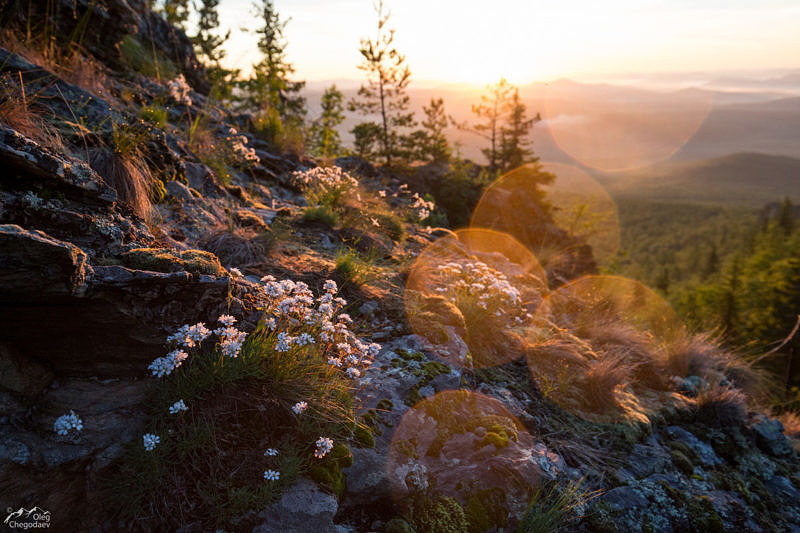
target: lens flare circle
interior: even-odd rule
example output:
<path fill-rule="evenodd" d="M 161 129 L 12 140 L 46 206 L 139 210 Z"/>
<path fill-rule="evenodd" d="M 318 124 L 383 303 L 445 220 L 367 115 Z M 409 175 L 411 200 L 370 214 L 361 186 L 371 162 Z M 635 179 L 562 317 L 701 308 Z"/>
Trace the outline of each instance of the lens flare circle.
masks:
<path fill-rule="evenodd" d="M 439 238 L 422 251 L 409 270 L 404 293 L 404 301 L 408 322 L 413 332 L 425 338 L 435 346 L 435 353 L 452 365 L 470 368 L 479 368 L 499 365 L 522 356 L 522 352 L 513 331 L 529 320 L 530 313 L 537 308 L 546 287 L 545 272 L 532 253 L 512 237 L 492 230 L 470 228 Z"/>
<path fill-rule="evenodd" d="M 539 456 L 546 455 L 548 460 L 553 459 L 542 443 L 537 443 L 524 427 L 498 400 L 482 394 L 465 390 L 447 390 L 422 400 L 405 413 L 393 435 L 387 462 L 387 475 L 393 496 L 399 502 L 414 494 L 429 491 L 457 499 L 463 506 L 476 491 L 497 491 L 504 499 L 524 498 L 530 489 L 538 485 L 541 474 Z"/>
<path fill-rule="evenodd" d="M 611 88 L 569 88 L 560 83 L 546 87 L 544 94 L 544 121 L 553 139 L 562 150 L 585 166 L 604 171 L 613 171 L 641 167 L 667 159 L 681 148 L 697 131 L 711 111 L 713 100 L 712 92 L 696 90 L 685 90 L 667 93 L 640 91 L 613 92 Z"/>
<path fill-rule="evenodd" d="M 575 280 L 549 293 L 537 311 L 535 321 L 541 327 L 530 330 L 535 334 L 528 337 L 527 361 L 529 369 L 546 396 L 564 408 L 584 417 L 606 421 L 647 421 L 652 413 L 671 397 L 670 364 L 669 357 L 670 349 L 685 336 L 685 328 L 671 306 L 657 294 L 637 281 L 615 276 L 587 276 Z"/>
<path fill-rule="evenodd" d="M 615 257 L 619 249 L 620 235 L 619 219 L 616 205 L 601 184 L 579 168 L 559 163 L 530 163 L 505 174 L 488 187 L 477 204 L 471 219 L 471 227 L 489 228 L 509 234 L 534 253 L 538 260 L 553 274 L 567 279 L 574 278 L 587 271 L 593 271 L 598 263 L 605 264 Z"/>

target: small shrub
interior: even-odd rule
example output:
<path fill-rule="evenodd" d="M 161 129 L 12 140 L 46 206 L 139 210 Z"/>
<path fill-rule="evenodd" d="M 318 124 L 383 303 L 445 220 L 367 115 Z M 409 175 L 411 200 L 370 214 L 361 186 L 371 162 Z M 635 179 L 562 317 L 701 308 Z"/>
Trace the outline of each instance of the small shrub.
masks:
<path fill-rule="evenodd" d="M 254 116 L 251 121 L 252 131 L 259 137 L 265 141 L 277 147 L 277 142 L 283 131 L 283 124 L 281 120 L 280 115 L 276 109 L 270 108 Z"/>
<path fill-rule="evenodd" d="M 412 520 L 418 533 L 462 533 L 468 531 L 468 525 L 464 511 L 460 504 L 455 499 L 439 495 L 435 496 L 419 495 L 414 499 Z"/>
<path fill-rule="evenodd" d="M 570 482 L 566 485 L 560 487 L 554 483 L 550 483 L 546 486 L 537 488 L 529 505 L 517 529 L 517 533 L 554 533 L 560 531 L 566 526 L 582 517 L 586 503 L 598 495 L 598 493 L 586 493 L 581 489 L 582 481 Z"/>
<path fill-rule="evenodd" d="M 303 220 L 307 222 L 319 222 L 331 228 L 335 228 L 339 223 L 339 216 L 328 207 L 324 206 L 312 206 L 305 209 L 303 213 Z"/>
<path fill-rule="evenodd" d="M 109 491 L 122 507 L 126 518 L 135 520 L 146 529 L 174 529 L 186 523 L 200 521 L 203 530 L 227 529 L 245 512 L 266 506 L 300 475 L 310 476 L 327 489 L 340 494 L 344 488 L 342 469 L 352 464 L 352 455 L 345 443 L 355 423 L 354 396 L 360 371 L 369 365 L 380 347 L 363 343 L 347 328 L 349 317 L 340 313 L 347 302 L 336 297 L 337 285 L 328 280 L 316 299 L 305 284 L 264 278 L 260 291 L 264 314 L 256 330 L 248 335 L 234 328 L 235 317 L 219 316 L 220 327 L 211 332 L 204 324 L 185 325 L 167 339 L 176 350 L 150 364 L 150 370 L 162 380 L 153 400 L 153 416 L 144 431 L 159 438 L 157 445 L 148 452 L 138 440 L 131 444 Z M 213 346 L 204 340 L 214 335 L 220 340 Z"/>
<path fill-rule="evenodd" d="M 141 119 L 154 125 L 162 129 L 166 126 L 168 121 L 167 110 L 162 106 L 154 103 L 141 107 L 139 114 Z"/>
<path fill-rule="evenodd" d="M 118 46 L 119 51 L 124 61 L 134 70 L 146 76 L 158 79 L 172 79 L 176 77 L 179 71 L 173 62 L 163 56 L 159 51 L 154 48 L 145 46 L 131 35 L 126 35 Z"/>
<path fill-rule="evenodd" d="M 337 251 L 335 260 L 336 264 L 334 272 L 344 283 L 352 283 L 358 285 L 363 285 L 369 282 L 374 277 L 374 259 L 369 257 L 364 258 L 354 250 L 347 248 L 342 248 Z"/>

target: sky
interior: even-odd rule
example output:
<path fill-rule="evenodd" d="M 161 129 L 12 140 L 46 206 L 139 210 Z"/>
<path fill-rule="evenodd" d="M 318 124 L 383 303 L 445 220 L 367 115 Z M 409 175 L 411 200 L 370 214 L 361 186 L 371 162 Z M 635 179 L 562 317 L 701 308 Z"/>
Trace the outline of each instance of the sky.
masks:
<path fill-rule="evenodd" d="M 392 14 L 388 26 L 396 30 L 396 46 L 406 56 L 416 82 L 447 82 L 482 86 L 503 76 L 516 85 L 560 78 L 586 79 L 621 73 L 765 71 L 800 68 L 800 0 L 528 0 L 384 0 Z M 377 20 L 370 0 L 274 0 L 275 6 L 283 20 L 290 19 L 285 31 L 288 59 L 296 68 L 296 78 L 311 81 L 360 79 L 358 46 L 361 37 L 375 35 Z M 258 58 L 255 35 L 242 31 L 242 27 L 254 27 L 258 22 L 253 13 L 252 0 L 220 0 L 221 25 L 232 30 L 226 63 L 246 70 Z"/>

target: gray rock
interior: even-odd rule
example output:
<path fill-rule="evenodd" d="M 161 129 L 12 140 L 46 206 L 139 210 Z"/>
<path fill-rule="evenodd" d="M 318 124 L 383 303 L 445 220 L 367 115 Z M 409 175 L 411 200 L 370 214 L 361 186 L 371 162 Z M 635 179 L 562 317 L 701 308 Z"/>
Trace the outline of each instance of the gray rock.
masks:
<path fill-rule="evenodd" d="M 651 445 L 635 444 L 631 453 L 628 458 L 629 463 L 627 469 L 637 478 L 643 478 L 656 473 L 661 473 L 671 461 L 669 454 L 664 448 L 657 444 Z"/>
<path fill-rule="evenodd" d="M 640 493 L 631 487 L 627 486 L 621 486 L 608 491 L 601 496 L 601 500 L 613 509 L 624 510 L 635 508 L 646 507 L 649 505 L 649 501 Z"/>
<path fill-rule="evenodd" d="M 760 448 L 774 456 L 785 456 L 793 453 L 793 449 L 790 443 L 784 434 L 784 429 L 781 423 L 778 419 L 771 419 L 761 414 L 759 420 L 752 428 L 756 435 L 756 441 Z"/>
<path fill-rule="evenodd" d="M 333 518 L 339 506 L 335 497 L 322 491 L 310 480 L 301 478 L 295 485 L 285 490 L 280 500 L 267 508 L 257 516 L 264 521 L 253 529 L 253 533 L 305 533 L 309 532 L 320 533 L 341 533 L 347 530 L 333 523 Z"/>
<path fill-rule="evenodd" d="M 666 434 L 670 437 L 685 444 L 694 451 L 703 466 L 712 467 L 724 463 L 716 454 L 713 449 L 709 444 L 699 440 L 697 437 L 688 431 L 678 426 L 671 426 L 666 429 Z"/>
<path fill-rule="evenodd" d="M 93 273 L 86 255 L 82 250 L 70 243 L 61 241 L 37 230 L 27 230 L 12 224 L 0 225 L 0 249 L 4 250 L 0 258 L 0 301 L 5 302 L 21 301 L 28 305 L 33 302 L 47 300 L 51 305 L 56 299 L 85 294 L 87 287 L 87 278 Z"/>
<path fill-rule="evenodd" d="M 170 196 L 182 201 L 193 201 L 194 197 L 190 189 L 183 183 L 177 180 L 170 180 L 165 185 L 165 189 Z"/>
<path fill-rule="evenodd" d="M 783 500 L 797 504 L 800 500 L 800 491 L 792 483 L 789 479 L 783 476 L 775 476 L 765 482 L 765 487 L 769 490 L 771 494 Z"/>
<path fill-rule="evenodd" d="M 31 398 L 35 397 L 53 381 L 53 374 L 47 367 L 29 358 L 25 357 L 16 350 L 10 347 L 0 343 L 0 388 Z"/>

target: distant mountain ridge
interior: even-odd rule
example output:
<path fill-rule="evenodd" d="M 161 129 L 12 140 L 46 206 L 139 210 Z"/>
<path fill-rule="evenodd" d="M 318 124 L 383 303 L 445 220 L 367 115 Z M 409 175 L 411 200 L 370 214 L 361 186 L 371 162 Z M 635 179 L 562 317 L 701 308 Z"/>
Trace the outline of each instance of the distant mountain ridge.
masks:
<path fill-rule="evenodd" d="M 800 158 L 749 152 L 742 152 L 720 157 L 684 162 L 667 162 L 640 169 L 608 174 L 597 174 L 598 180 L 605 185 L 612 196 L 638 197 L 668 201 L 682 201 L 706 203 L 723 203 L 757 207 L 787 196 L 795 202 L 800 202 Z"/>

